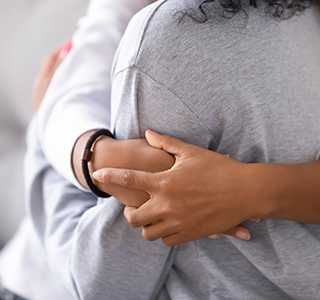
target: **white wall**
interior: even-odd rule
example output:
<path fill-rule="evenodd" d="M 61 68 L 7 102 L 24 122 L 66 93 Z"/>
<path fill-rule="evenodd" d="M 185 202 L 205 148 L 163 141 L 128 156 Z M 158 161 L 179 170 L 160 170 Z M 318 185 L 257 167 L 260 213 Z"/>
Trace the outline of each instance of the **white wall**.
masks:
<path fill-rule="evenodd" d="M 31 116 L 31 93 L 34 79 L 44 58 L 54 49 L 70 38 L 76 27 L 76 20 L 84 14 L 88 3 L 88 0 L 0 0 L 0 193 L 0 247 L 13 235 L 24 213 L 23 170 L 23 157 L 25 149 L 25 131 Z"/>

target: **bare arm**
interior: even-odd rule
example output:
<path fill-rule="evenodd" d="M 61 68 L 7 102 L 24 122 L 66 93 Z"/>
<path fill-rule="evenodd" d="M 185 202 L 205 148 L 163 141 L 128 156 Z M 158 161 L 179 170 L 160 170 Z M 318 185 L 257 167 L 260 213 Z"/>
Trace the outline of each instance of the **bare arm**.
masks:
<path fill-rule="evenodd" d="M 118 140 L 107 137 L 100 137 L 95 143 L 92 148 L 93 153 L 89 166 L 90 174 L 99 169 L 106 167 L 124 168 L 147 171 L 150 172 L 160 172 L 171 168 L 175 160 L 173 156 L 162 150 L 151 147 L 145 139 L 122 140 Z M 101 183 L 96 181 L 94 182 L 98 187 L 98 188 L 114 196 L 126 205 L 138 207 L 149 199 L 149 194 L 143 191 L 139 191 L 117 186 Z M 90 136 L 94 131 L 86 132 L 76 141 L 72 157 L 73 166 L 75 174 L 80 184 L 86 188 L 88 188 L 83 175 L 81 165 L 81 155 L 87 141 Z"/>
<path fill-rule="evenodd" d="M 289 220 L 300 222 L 316 224 L 320 224 L 320 161 L 315 161 L 306 163 L 289 165 L 273 164 L 259 164 L 252 166 L 257 178 L 257 189 L 266 201 L 266 208 L 263 218 L 273 218 Z"/>
<path fill-rule="evenodd" d="M 126 140 L 120 141 L 107 137 L 102 137 L 93 145 L 93 156 L 89 164 L 89 167 L 91 175 L 94 171 L 107 167 L 122 168 L 145 171 L 153 173 L 164 171 L 170 169 L 175 161 L 174 157 L 163 150 L 151 147 L 145 139 Z M 148 190 L 144 191 L 107 183 L 95 181 L 95 184 L 102 190 L 114 196 L 124 204 L 130 207 L 139 207 L 149 200 L 150 196 Z M 73 154 L 73 164 L 75 173 L 79 181 L 84 187 L 88 188 L 85 181 L 81 168 L 81 164 L 80 157 L 85 144 L 92 132 L 88 132 L 81 136 L 75 146 Z M 227 230 L 220 231 L 213 235 L 211 231 L 204 237 L 219 238 L 220 233 L 231 235 L 241 239 L 247 240 L 251 237 L 249 231 L 243 226 L 239 222 Z M 125 172 L 122 177 L 122 180 L 127 180 Z"/>
<path fill-rule="evenodd" d="M 183 142 L 171 137 L 158 135 L 149 131 L 147 135 L 148 142 L 156 148 L 163 149 L 175 155 L 176 161 L 175 165 L 168 171 L 155 174 L 126 170 L 107 169 L 101 170 L 93 175 L 97 179 L 103 182 L 149 191 L 152 199 L 138 209 L 127 207 L 126 212 L 126 218 L 133 227 L 143 226 L 144 235 L 149 241 L 161 238 L 166 245 L 171 246 L 202 238 L 214 232 L 223 232 L 248 219 L 276 218 L 301 222 L 320 224 L 320 161 L 302 164 L 290 165 L 268 164 L 244 164 L 219 154 Z"/>

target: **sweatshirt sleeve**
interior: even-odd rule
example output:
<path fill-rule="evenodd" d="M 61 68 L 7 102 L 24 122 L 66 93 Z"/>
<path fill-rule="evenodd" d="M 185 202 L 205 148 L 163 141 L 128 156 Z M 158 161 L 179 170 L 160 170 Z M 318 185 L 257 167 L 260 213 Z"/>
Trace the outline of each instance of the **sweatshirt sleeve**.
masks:
<path fill-rule="evenodd" d="M 73 48 L 56 72 L 54 76 L 38 113 L 37 126 L 41 145 L 49 162 L 59 174 L 78 187 L 81 188 L 74 176 L 71 165 L 71 154 L 75 142 L 80 135 L 87 131 L 103 127 L 108 129 L 110 122 L 110 76 L 113 57 L 128 22 L 135 13 L 152 1 L 148 0 L 139 0 L 135 1 L 129 0 L 91 0 L 86 16 L 81 19 L 77 30 L 72 39 Z"/>
<path fill-rule="evenodd" d="M 173 261 L 175 248 L 169 248 L 163 245 L 161 241 L 151 242 L 144 240 L 141 234 L 141 229 L 134 229 L 126 221 L 123 215 L 123 205 L 113 198 L 98 201 L 96 197 L 90 193 L 85 193 L 69 183 L 50 166 L 43 154 L 39 141 L 34 119 L 29 128 L 27 139 L 27 152 L 25 162 L 25 175 L 27 206 L 27 211 L 31 218 L 43 248 L 49 265 L 54 272 L 58 274 L 69 291 L 74 295 L 75 299 L 90 300 L 118 299 L 123 300 L 132 299 L 151 300 L 155 298 L 164 283 Z"/>

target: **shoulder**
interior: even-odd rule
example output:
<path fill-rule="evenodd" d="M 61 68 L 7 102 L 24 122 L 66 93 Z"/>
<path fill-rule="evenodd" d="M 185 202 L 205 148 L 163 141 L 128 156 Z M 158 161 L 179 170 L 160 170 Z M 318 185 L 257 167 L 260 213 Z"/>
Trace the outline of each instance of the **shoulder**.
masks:
<path fill-rule="evenodd" d="M 174 1 L 166 0 L 161 1 L 158 1 L 144 8 L 134 16 L 130 22 L 122 39 L 116 54 L 113 69 L 113 75 L 129 67 L 137 64 L 138 63 L 141 68 L 141 62 L 140 58 L 144 58 L 149 57 L 150 59 L 154 58 L 154 53 L 161 49 L 171 47 L 171 40 L 176 40 L 174 31 L 177 31 L 180 17 L 179 11 L 183 11 L 184 1 L 186 0 L 178 0 Z"/>
<path fill-rule="evenodd" d="M 146 7 L 140 11 L 133 17 L 129 23 L 124 35 L 120 43 L 117 51 L 115 56 L 112 73 L 114 75 L 127 68 L 131 66 L 135 63 L 137 55 L 141 45 L 144 35 L 149 23 L 153 16 L 164 1 L 159 1 Z"/>

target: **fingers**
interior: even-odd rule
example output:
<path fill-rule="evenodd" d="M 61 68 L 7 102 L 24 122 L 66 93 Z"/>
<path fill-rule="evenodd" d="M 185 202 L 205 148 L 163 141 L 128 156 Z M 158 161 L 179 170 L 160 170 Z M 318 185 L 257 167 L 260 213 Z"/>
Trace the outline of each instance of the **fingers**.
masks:
<path fill-rule="evenodd" d="M 59 56 L 62 60 L 63 59 L 68 55 L 72 48 L 72 42 L 70 41 L 66 43 L 60 48 Z"/>
<path fill-rule="evenodd" d="M 239 225 L 221 234 L 223 234 L 228 235 L 236 238 L 242 240 L 249 240 L 251 236 L 250 237 L 250 233 L 248 229 L 242 225 Z M 214 234 L 207 237 L 210 239 L 218 239 L 220 238 L 220 234 Z"/>
<path fill-rule="evenodd" d="M 101 169 L 93 173 L 92 176 L 95 180 L 105 184 L 113 184 L 125 187 L 134 189 L 141 190 L 151 193 L 157 190 L 159 183 L 160 179 L 160 175 L 142 171 L 124 169 L 108 168 L 104 168 L 106 169 Z"/>
<path fill-rule="evenodd" d="M 50 76 L 50 80 L 57 68 L 63 60 L 68 54 L 72 48 L 72 44 L 71 42 L 67 42 L 67 43 L 60 47 L 48 56 L 44 63 L 40 73 L 41 73 L 42 76 Z"/>
<path fill-rule="evenodd" d="M 150 200 L 148 201 L 138 208 L 133 207 L 129 207 L 127 206 L 124 211 L 124 215 L 130 225 L 135 228 L 146 226 L 153 224 L 152 226 L 161 221 L 162 221 L 163 217 L 161 211 L 161 209 L 154 205 L 150 205 Z M 159 225 L 155 228 L 160 230 Z M 151 239 L 151 233 L 149 230 L 149 235 Z M 160 236 L 161 237 L 164 235 Z"/>
<path fill-rule="evenodd" d="M 258 223 L 262 220 L 260 219 L 250 219 L 251 222 L 256 223 Z"/>
<path fill-rule="evenodd" d="M 151 146 L 155 148 L 162 149 L 167 152 L 173 155 L 177 156 L 181 156 L 184 152 L 190 148 L 190 145 L 178 139 L 168 135 L 161 135 L 151 130 L 147 130 L 146 133 L 146 138 L 148 142 Z"/>
<path fill-rule="evenodd" d="M 182 244 L 189 241 L 190 240 L 181 234 L 177 233 L 171 233 L 173 234 L 169 234 L 165 236 L 162 238 L 163 242 L 166 246 L 173 246 Z M 249 240 L 250 238 L 250 234 L 249 230 L 242 225 L 239 225 L 235 227 L 223 233 L 223 234 L 232 236 L 242 240 Z M 208 237 L 209 238 L 214 239 L 218 239 L 220 238 L 220 234 L 214 234 Z"/>
<path fill-rule="evenodd" d="M 162 238 L 163 243 L 167 246 L 170 247 L 182 244 L 188 242 L 185 238 L 178 233 L 174 233 L 174 234 L 169 235 Z"/>
<path fill-rule="evenodd" d="M 172 227 L 170 226 L 166 226 L 163 221 L 159 221 L 153 224 L 144 226 L 142 232 L 143 237 L 147 240 L 150 241 L 154 241 L 161 238 L 165 236 L 171 235 L 176 233 Z"/>
<path fill-rule="evenodd" d="M 249 240 L 251 236 L 250 237 L 250 233 L 248 229 L 242 225 L 239 225 L 225 232 L 224 233 L 224 234 L 229 235 L 242 240 Z"/>
<path fill-rule="evenodd" d="M 221 238 L 221 234 L 213 234 L 207 237 L 209 239 L 220 239 Z"/>
<path fill-rule="evenodd" d="M 72 43 L 68 42 L 48 56 L 46 60 L 44 61 L 38 74 L 35 80 L 33 88 L 33 95 L 32 99 L 33 111 L 37 112 L 41 104 L 49 85 L 54 74 L 56 70 L 60 64 L 70 51 L 72 47 Z"/>
<path fill-rule="evenodd" d="M 48 65 L 44 67 L 46 68 L 51 80 L 52 77 L 58 67 L 71 50 L 72 48 L 72 43 L 70 42 L 68 42 L 51 54 L 48 59 Z"/>

